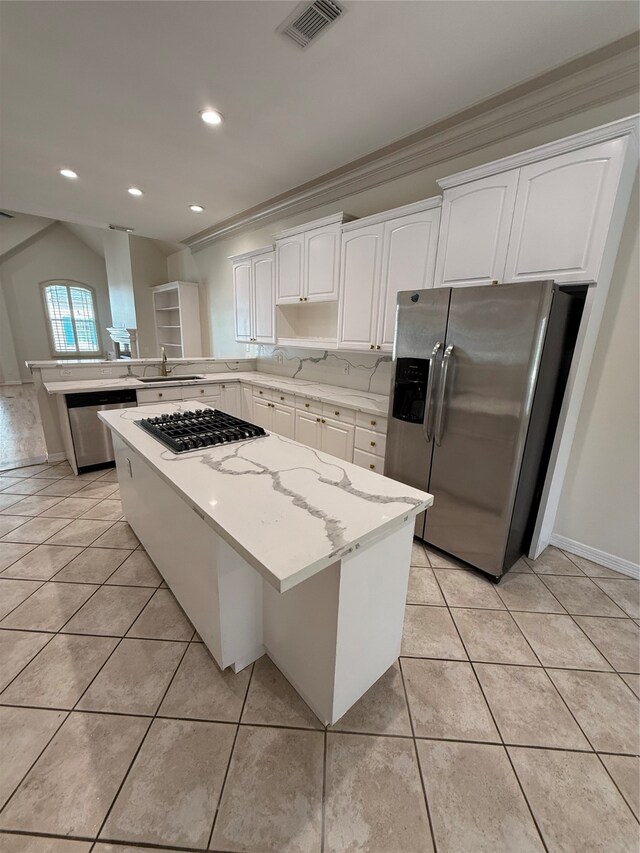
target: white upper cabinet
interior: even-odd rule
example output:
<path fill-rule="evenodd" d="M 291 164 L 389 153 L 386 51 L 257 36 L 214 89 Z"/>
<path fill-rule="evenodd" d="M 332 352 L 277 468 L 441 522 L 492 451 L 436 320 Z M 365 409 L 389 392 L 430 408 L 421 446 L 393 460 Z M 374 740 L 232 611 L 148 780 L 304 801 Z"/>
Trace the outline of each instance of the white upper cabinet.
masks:
<path fill-rule="evenodd" d="M 288 304 L 300 302 L 303 294 L 303 269 L 304 233 L 298 233 L 290 237 L 276 241 L 276 270 L 277 304 Z"/>
<path fill-rule="evenodd" d="M 341 232 L 341 224 L 354 218 L 341 212 L 288 230 L 275 235 L 276 257 L 276 304 L 280 305 L 334 301 L 338 300 L 339 286 Z"/>
<path fill-rule="evenodd" d="M 364 219 L 343 227 L 338 348 L 362 350 L 391 351 L 393 346 L 397 292 L 404 290 L 429 288 L 433 286 L 441 199 L 435 198 Z"/>
<path fill-rule="evenodd" d="M 615 139 L 525 166 L 520 171 L 517 195 L 504 279 L 508 281 L 547 278 L 566 283 L 597 281 L 623 161 L 625 139 Z"/>
<path fill-rule="evenodd" d="M 275 343 L 274 252 L 269 248 L 231 258 L 233 265 L 234 301 L 236 341 L 253 343 Z"/>
<path fill-rule="evenodd" d="M 629 141 L 629 129 L 613 123 L 439 180 L 444 190 L 441 227 L 436 268 L 436 286 L 452 286 L 549 279 L 561 284 L 592 283 L 599 279 Z"/>
<path fill-rule="evenodd" d="M 341 230 L 340 224 L 321 227 L 305 233 L 305 246 L 304 291 L 303 296 L 308 302 L 334 301 L 338 300 L 340 264 Z"/>
<path fill-rule="evenodd" d="M 425 289 L 433 286 L 440 215 L 440 207 L 393 219 L 384 223 L 384 231 L 380 294 L 376 341 L 376 347 L 386 351 L 392 351 L 394 338 L 397 295 L 399 291 L 411 289 Z"/>
<path fill-rule="evenodd" d="M 384 225 L 379 224 L 362 227 L 342 234 L 341 289 L 338 342 L 338 348 L 362 350 L 367 349 L 375 349 L 375 337 L 377 320 Z"/>
<path fill-rule="evenodd" d="M 233 264 L 235 323 L 236 340 L 247 342 L 252 341 L 252 311 L 251 259 Z"/>
<path fill-rule="evenodd" d="M 484 284 L 503 280 L 511 225 L 518 182 L 518 169 L 478 180 L 445 191 L 442 206 L 442 219 L 439 237 L 435 281 L 435 286 L 466 286 Z"/>

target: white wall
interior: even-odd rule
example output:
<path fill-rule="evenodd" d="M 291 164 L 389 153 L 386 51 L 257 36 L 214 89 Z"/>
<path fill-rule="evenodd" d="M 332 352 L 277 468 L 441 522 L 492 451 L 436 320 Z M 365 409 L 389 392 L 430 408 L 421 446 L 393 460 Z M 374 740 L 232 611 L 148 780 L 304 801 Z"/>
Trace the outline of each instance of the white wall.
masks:
<path fill-rule="evenodd" d="M 636 181 L 595 352 L 564 484 L 554 532 L 637 564 L 640 559 L 640 418 L 638 390 L 640 386 L 640 309 L 639 286 L 640 279 L 639 248 L 638 185 Z"/>
<path fill-rule="evenodd" d="M 4 217 L 0 217 L 0 260 L 7 253 L 22 243 L 34 236 L 55 221 L 48 218 L 23 214 L 17 214 L 11 219 Z"/>
<path fill-rule="evenodd" d="M 57 223 L 16 248 L 0 262 L 0 274 L 21 377 L 23 381 L 31 381 L 30 372 L 24 363 L 27 359 L 32 360 L 49 359 L 53 357 L 50 347 L 40 286 L 41 282 L 53 279 L 68 279 L 92 286 L 96 292 L 99 334 L 104 352 L 109 339 L 105 329 L 111 324 L 111 317 L 104 260 L 90 249 L 61 223 Z"/>
<path fill-rule="evenodd" d="M 11 324 L 6 305 L 4 290 L 0 279 L 0 385 L 9 382 L 20 382 L 20 374 L 11 327 Z"/>
<path fill-rule="evenodd" d="M 156 340 L 152 291 L 148 288 L 168 282 L 166 257 L 152 240 L 147 238 L 129 235 L 129 245 L 136 318 L 137 322 L 139 355 L 143 357 L 152 357 L 158 355 Z"/>
<path fill-rule="evenodd" d="M 638 231 L 637 201 L 631 205 L 625 229 L 625 242 L 618 259 L 605 320 L 586 391 L 580 426 L 575 438 L 555 532 L 589 546 L 637 563 L 640 559 L 638 535 L 639 500 L 638 495 L 638 304 L 637 241 L 635 251 L 629 244 Z M 637 113 L 637 97 L 631 96 L 501 141 L 488 147 L 313 210 L 246 231 L 194 253 L 193 258 L 208 294 L 212 353 L 217 357 L 246 355 L 245 345 L 234 342 L 233 294 L 229 256 L 270 244 L 272 233 L 340 210 L 360 217 L 441 193 L 435 179 Z M 317 352 L 307 351 L 307 356 L 320 356 Z M 615 421 L 615 440 L 610 436 Z"/>

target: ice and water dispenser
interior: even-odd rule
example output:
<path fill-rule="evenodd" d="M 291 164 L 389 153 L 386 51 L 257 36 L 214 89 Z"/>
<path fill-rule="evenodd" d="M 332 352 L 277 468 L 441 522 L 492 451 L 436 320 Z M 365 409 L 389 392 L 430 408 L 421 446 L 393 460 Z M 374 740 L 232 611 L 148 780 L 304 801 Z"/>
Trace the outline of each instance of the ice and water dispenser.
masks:
<path fill-rule="evenodd" d="M 428 386 L 429 374 L 431 359 L 403 358 L 398 358 L 396 364 L 392 416 L 399 420 L 412 423 L 423 423 Z"/>

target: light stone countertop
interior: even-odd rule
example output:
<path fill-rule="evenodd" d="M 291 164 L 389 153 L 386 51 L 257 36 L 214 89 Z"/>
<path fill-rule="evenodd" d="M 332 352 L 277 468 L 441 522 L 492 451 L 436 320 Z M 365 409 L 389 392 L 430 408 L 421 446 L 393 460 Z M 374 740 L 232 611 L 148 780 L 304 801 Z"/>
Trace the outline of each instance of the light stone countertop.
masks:
<path fill-rule="evenodd" d="M 199 385 L 205 383 L 224 383 L 239 381 L 256 386 L 271 388 L 289 393 L 300 395 L 319 401 L 337 405 L 365 413 L 384 417 L 388 415 L 389 396 L 337 386 L 254 371 L 230 371 L 205 374 L 199 374 L 204 378 L 196 380 L 181 380 L 179 375 L 168 381 L 163 380 L 156 383 L 142 382 L 134 377 L 117 377 L 102 379 L 57 381 L 42 383 L 49 394 L 63 394 L 110 390 L 151 388 Z M 200 373 L 195 368 L 192 373 Z"/>
<path fill-rule="evenodd" d="M 140 419 L 204 406 L 200 400 L 178 402 L 100 412 L 99 417 L 208 523 L 220 535 L 278 590 L 283 592 L 325 568 L 346 554 L 394 530 L 432 504 L 431 495 L 274 434 L 233 444 L 176 455 L 137 424 Z"/>

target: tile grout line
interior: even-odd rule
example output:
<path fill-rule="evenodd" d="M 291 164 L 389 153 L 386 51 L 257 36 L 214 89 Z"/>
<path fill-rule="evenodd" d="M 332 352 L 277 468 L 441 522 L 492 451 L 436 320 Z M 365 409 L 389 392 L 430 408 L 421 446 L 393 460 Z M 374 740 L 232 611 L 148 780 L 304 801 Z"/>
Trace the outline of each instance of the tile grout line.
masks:
<path fill-rule="evenodd" d="M 251 665 L 251 670 L 245 694 L 239 716 L 226 768 L 213 816 L 211 827 L 206 845 L 207 849 L 211 848 L 214 830 L 220 810 L 225 789 L 240 729 L 240 725 L 244 712 L 249 692 L 255 669 L 255 660 Z"/>
<path fill-rule="evenodd" d="M 533 822 L 534 825 L 544 849 L 549 853 L 549 849 L 521 781 L 517 773 L 514 765 L 497 722 L 493 711 L 488 701 L 483 688 L 458 627 L 454 620 L 447 603 L 450 618 L 453 623 L 468 659 L 473 674 L 494 726 L 498 734 L 504 755 L 506 756 Z M 443 597 L 447 600 L 442 587 L 440 587 Z M 436 582 L 440 585 L 436 575 Z"/>
<path fill-rule="evenodd" d="M 323 735 L 323 757 L 322 780 L 321 807 L 320 836 L 320 853 L 324 853 L 325 849 L 326 829 L 326 802 L 327 780 L 327 754 L 328 732 L 327 726 L 325 724 Z"/>
<path fill-rule="evenodd" d="M 158 703 L 156 710 L 150 718 L 146 729 L 127 769 L 120 783 L 109 807 L 102 822 L 97 830 L 94 843 L 97 843 L 119 796 L 134 765 L 152 726 L 157 717 L 157 713 L 169 690 L 174 680 L 178 670 L 191 644 L 191 640 L 185 644 L 185 648 L 170 680 Z M 195 636 L 195 627 L 192 636 Z M 121 642 L 126 638 L 121 637 Z M 115 648 L 119 647 L 119 642 Z"/>
<path fill-rule="evenodd" d="M 428 798 L 427 791 L 427 786 L 419 754 L 417 741 L 411 708 L 409 701 L 401 659 L 399 657 L 398 664 L 410 726 L 412 742 L 422 789 L 433 849 L 434 853 L 438 851 Z"/>

